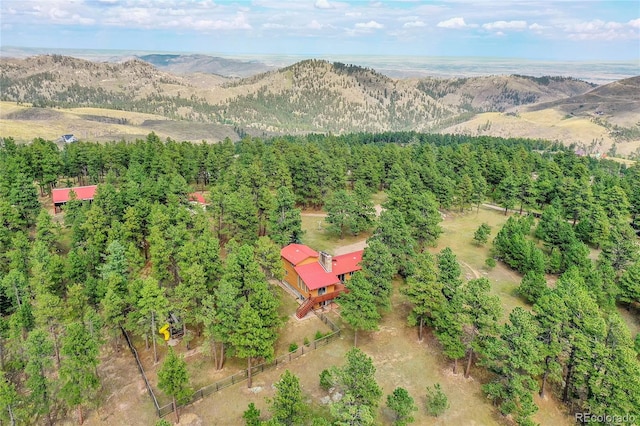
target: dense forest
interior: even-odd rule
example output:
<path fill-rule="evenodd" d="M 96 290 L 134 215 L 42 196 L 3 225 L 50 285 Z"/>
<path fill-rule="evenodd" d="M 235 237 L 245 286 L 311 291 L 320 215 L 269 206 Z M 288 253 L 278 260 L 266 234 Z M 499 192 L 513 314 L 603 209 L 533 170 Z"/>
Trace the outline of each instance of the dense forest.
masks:
<path fill-rule="evenodd" d="M 14 424 L 55 422 L 92 406 L 101 381 L 97 371 L 101 347 L 122 347 L 120 326 L 155 348 L 158 322 L 174 310 L 183 318 L 186 342 L 200 334 L 210 342 L 216 366 L 221 369 L 228 354 L 252 362 L 272 358 L 281 320 L 268 278 L 281 277 L 280 247 L 301 240 L 301 208 L 325 208 L 333 231 L 341 235 L 372 230 L 363 259 L 363 271 L 349 281 L 350 294 L 339 301 L 345 321 L 356 330 L 370 330 L 389 307 L 392 278 L 403 280 L 401 290 L 412 306 L 408 324 L 432 329 L 455 372 L 461 360 L 466 375 L 474 364 L 487 369 L 483 390 L 499 411 L 523 425 L 533 424 L 533 393 L 553 392 L 574 412 L 625 415 L 640 412 L 640 338 L 634 340 L 617 309 L 629 309 L 637 315 L 640 301 L 640 167 L 579 156 L 560 145 L 539 140 L 404 133 L 287 136 L 268 139 L 246 138 L 235 144 L 228 140 L 216 144 L 161 141 L 153 132 L 144 140 L 105 143 L 74 142 L 60 149 L 52 142 L 39 139 L 22 146 L 5 137 L 0 148 L 0 342 L 0 419 Z M 486 277 L 464 282 L 454 252 L 446 249 L 434 257 L 426 249 L 440 238 L 440 211 L 470 211 L 490 200 L 511 216 L 492 242 L 493 261 L 501 261 L 522 274 L 520 293 L 529 306 L 503 313 Z M 364 413 L 361 424 L 373 424 L 381 392 L 349 393 L 347 367 L 329 372 L 346 390 L 344 400 L 331 406 L 330 418 L 338 425 L 353 412 Z M 55 218 L 44 206 L 53 188 L 99 184 L 92 204 L 72 199 Z M 178 402 L 188 397 L 184 389 L 167 379 L 159 386 Z M 388 193 L 379 218 L 372 213 L 371 194 L 381 191 Z M 188 193 L 206 190 L 207 208 L 190 203 Z M 367 364 L 366 357 L 355 349 L 350 362 Z M 297 379 L 287 375 L 278 384 L 283 390 Z M 167 369 L 181 361 L 170 352 L 166 359 Z M 477 230 L 478 245 L 486 243 L 486 231 Z"/>

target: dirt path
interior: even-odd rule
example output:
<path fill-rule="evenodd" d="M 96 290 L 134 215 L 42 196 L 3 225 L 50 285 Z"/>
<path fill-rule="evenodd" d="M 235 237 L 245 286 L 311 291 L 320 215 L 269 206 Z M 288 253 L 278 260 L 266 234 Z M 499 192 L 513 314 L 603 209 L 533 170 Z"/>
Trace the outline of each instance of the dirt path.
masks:
<path fill-rule="evenodd" d="M 362 240 L 348 245 L 342 246 L 334 250 L 334 254 L 336 255 L 340 255 L 356 251 L 363 250 L 367 246 L 366 239 Z"/>
<path fill-rule="evenodd" d="M 470 265 L 467 263 L 459 259 L 458 258 L 459 263 L 469 269 L 474 276 L 474 280 L 475 279 L 481 278 L 481 274 Z"/>
<path fill-rule="evenodd" d="M 328 215 L 325 213 L 315 213 L 307 212 L 303 212 L 302 211 L 301 216 L 310 217 L 325 217 Z"/>
<path fill-rule="evenodd" d="M 302 211 L 300 216 L 313 217 L 326 217 L 327 213 L 323 212 L 317 213 L 319 212 L 306 211 Z M 376 212 L 376 216 L 380 216 L 380 215 L 382 211 L 383 210 L 381 205 L 379 204 L 375 204 L 374 208 Z"/>

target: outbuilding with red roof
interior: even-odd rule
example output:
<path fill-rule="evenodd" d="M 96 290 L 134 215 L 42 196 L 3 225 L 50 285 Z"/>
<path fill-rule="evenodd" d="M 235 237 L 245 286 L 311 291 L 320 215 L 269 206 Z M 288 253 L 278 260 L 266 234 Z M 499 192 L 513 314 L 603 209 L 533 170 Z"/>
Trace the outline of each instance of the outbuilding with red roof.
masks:
<path fill-rule="evenodd" d="M 67 203 L 71 198 L 71 192 L 75 193 L 75 199 L 82 201 L 93 201 L 97 189 L 97 185 L 92 185 L 88 186 L 83 186 L 68 188 L 57 188 L 52 190 L 52 198 L 55 213 L 60 213 L 63 205 Z"/>

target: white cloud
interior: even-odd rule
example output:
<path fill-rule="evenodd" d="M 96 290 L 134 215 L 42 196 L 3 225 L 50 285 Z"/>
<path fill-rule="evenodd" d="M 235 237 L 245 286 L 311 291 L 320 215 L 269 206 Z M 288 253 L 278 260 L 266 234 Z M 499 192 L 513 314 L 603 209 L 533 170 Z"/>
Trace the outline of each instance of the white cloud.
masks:
<path fill-rule="evenodd" d="M 286 26 L 282 24 L 272 23 L 266 23 L 262 25 L 262 28 L 267 29 L 282 29 L 286 28 Z"/>
<path fill-rule="evenodd" d="M 335 7 L 327 0 L 316 0 L 314 6 L 319 9 L 331 9 Z"/>
<path fill-rule="evenodd" d="M 564 30 L 570 39 L 580 41 L 591 40 L 606 41 L 640 39 L 640 35 L 637 30 L 640 28 L 640 19 L 631 20 L 625 23 L 611 21 L 607 22 L 597 19 L 590 21 L 573 22 L 564 25 Z"/>
<path fill-rule="evenodd" d="M 483 28 L 490 31 L 498 31 L 510 29 L 513 30 L 522 30 L 527 28 L 527 22 L 520 20 L 513 20 L 511 21 L 497 21 L 483 24 L 482 27 Z"/>
<path fill-rule="evenodd" d="M 466 27 L 467 25 L 462 17 L 455 17 L 448 20 L 442 21 L 437 24 L 437 27 L 444 28 L 453 29 L 457 29 Z"/>
<path fill-rule="evenodd" d="M 323 28 L 326 26 L 313 19 L 307 26 L 307 28 L 318 30 Z"/>
<path fill-rule="evenodd" d="M 423 21 L 417 20 L 413 21 L 407 22 L 402 26 L 405 28 L 410 28 L 425 27 L 426 25 Z"/>
<path fill-rule="evenodd" d="M 370 21 L 365 23 L 357 23 L 355 24 L 355 28 L 360 29 L 380 29 L 384 28 L 384 25 L 377 22 L 373 20 Z"/>
<path fill-rule="evenodd" d="M 530 30 L 539 31 L 545 28 L 545 27 L 537 23 L 532 23 L 534 24 L 529 25 L 529 27 L 528 27 Z"/>

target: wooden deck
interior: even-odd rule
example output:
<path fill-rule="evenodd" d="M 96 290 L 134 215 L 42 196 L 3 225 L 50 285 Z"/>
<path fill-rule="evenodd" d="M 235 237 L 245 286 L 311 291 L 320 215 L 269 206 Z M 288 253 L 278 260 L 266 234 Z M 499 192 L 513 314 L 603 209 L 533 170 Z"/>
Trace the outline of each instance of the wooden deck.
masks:
<path fill-rule="evenodd" d="M 306 299 L 298 308 L 296 311 L 296 318 L 302 318 L 316 305 L 325 301 L 334 299 L 343 293 L 348 292 L 347 288 L 342 284 L 336 284 L 335 291 Z"/>

